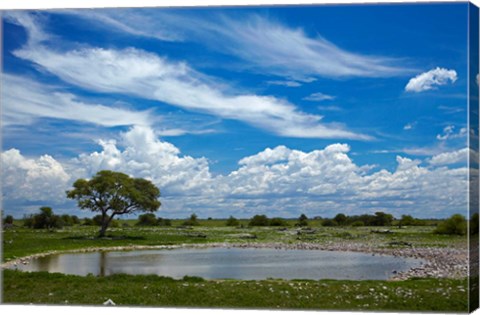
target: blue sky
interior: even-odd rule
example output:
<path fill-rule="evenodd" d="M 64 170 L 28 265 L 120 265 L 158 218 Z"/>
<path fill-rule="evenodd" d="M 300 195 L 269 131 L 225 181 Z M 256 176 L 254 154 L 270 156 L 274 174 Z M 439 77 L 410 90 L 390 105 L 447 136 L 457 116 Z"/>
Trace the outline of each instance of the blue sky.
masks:
<path fill-rule="evenodd" d="M 51 205 L 57 212 L 84 215 L 63 194 L 77 178 L 88 178 L 101 169 L 110 169 L 151 179 L 162 191 L 160 216 L 183 217 L 195 211 L 202 217 L 248 217 L 260 212 L 273 216 L 297 217 L 301 214 L 331 216 L 339 212 L 354 214 L 386 211 L 397 216 L 408 213 L 420 217 L 444 217 L 453 213 L 465 213 L 467 204 L 467 3 L 448 4 L 348 5 L 160 9 L 105 9 L 38 11 L 3 11 L 3 113 L 2 118 L 4 174 L 2 178 L 5 212 L 18 216 L 35 211 L 42 205 Z"/>

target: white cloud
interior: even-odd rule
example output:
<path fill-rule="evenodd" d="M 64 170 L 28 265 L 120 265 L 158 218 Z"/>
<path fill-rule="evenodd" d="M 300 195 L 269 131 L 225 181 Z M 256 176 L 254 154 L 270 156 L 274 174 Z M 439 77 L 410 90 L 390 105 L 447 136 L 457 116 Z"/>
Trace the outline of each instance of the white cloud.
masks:
<path fill-rule="evenodd" d="M 357 164 L 352 160 L 349 145 L 339 143 L 321 149 L 305 152 L 282 146 L 266 149 L 254 155 L 247 156 L 240 160 L 238 169 L 225 175 L 213 175 L 209 168 L 209 162 L 206 158 L 182 155 L 179 149 L 172 144 L 158 139 L 152 129 L 147 127 L 134 127 L 120 135 L 119 140 L 105 139 L 99 142 L 101 150 L 82 154 L 75 159 L 60 162 L 49 156 L 26 158 L 13 148 L 1 154 L 6 167 L 2 178 L 7 204 L 12 204 L 12 200 L 41 200 L 61 203 L 66 201 L 64 193 L 76 178 L 88 178 L 100 170 L 107 169 L 123 172 L 132 176 L 150 179 L 161 189 L 163 205 L 161 211 L 166 215 L 173 217 L 185 216 L 192 212 L 205 216 L 226 216 L 233 214 L 246 217 L 262 212 L 270 215 L 297 216 L 300 211 L 312 215 L 322 213 L 330 215 L 340 212 L 356 214 L 381 210 L 397 214 L 408 213 L 425 217 L 444 215 L 466 208 L 467 201 L 468 167 L 450 168 L 442 166 L 454 160 L 446 155 L 431 158 L 429 167 L 422 167 L 420 161 L 398 156 L 396 169 L 392 172 L 385 169 L 374 171 L 374 166 Z"/>
<path fill-rule="evenodd" d="M 417 122 L 415 121 L 416 122 L 408 123 L 402 128 L 405 130 L 410 130 L 412 129 L 416 126 Z"/>
<path fill-rule="evenodd" d="M 283 81 L 279 80 L 274 80 L 272 81 L 267 81 L 267 84 L 272 85 L 277 85 L 289 87 L 299 87 L 303 85 L 299 82 L 290 80 Z"/>
<path fill-rule="evenodd" d="M 1 153 L 2 169 L 2 191 L 4 198 L 9 200 L 57 202 L 63 200 L 65 188 L 70 178 L 70 176 L 59 162 L 49 155 L 44 155 L 37 158 L 26 158 L 17 149 L 11 149 Z"/>
<path fill-rule="evenodd" d="M 437 139 L 442 141 L 466 137 L 467 133 L 467 129 L 465 128 L 461 128 L 458 133 L 455 133 L 455 126 L 451 125 L 449 125 L 443 128 L 443 134 L 438 134 L 436 137 Z"/>
<path fill-rule="evenodd" d="M 103 150 L 86 154 L 82 154 L 77 158 L 69 162 L 71 168 L 76 169 L 78 177 L 89 177 L 102 169 L 106 169 L 123 172 L 135 177 L 142 177 L 150 180 L 166 190 L 167 195 L 181 194 L 188 195 L 208 194 L 211 190 L 209 185 L 212 180 L 207 159 L 203 158 L 194 158 L 190 156 L 180 156 L 180 150 L 169 142 L 158 140 L 153 130 L 147 127 L 135 126 L 127 132 L 122 134 L 120 142 L 113 140 L 104 140 L 98 141 Z"/>
<path fill-rule="evenodd" d="M 388 77 L 410 73 L 412 69 L 406 69 L 400 66 L 400 60 L 379 56 L 369 56 L 347 51 L 339 47 L 320 36 L 309 36 L 303 29 L 288 27 L 282 24 L 257 15 L 247 15 L 231 18 L 226 15 L 209 15 L 208 19 L 197 14 L 177 13 L 173 11 L 157 10 L 144 11 L 138 10 L 123 10 L 119 12 L 111 10 L 97 11 L 76 11 L 78 15 L 89 19 L 95 23 L 102 23 L 133 34 L 158 38 L 165 37 L 169 40 L 186 40 L 197 41 L 214 49 L 222 49 L 222 53 L 228 52 L 260 70 L 268 73 L 306 82 L 310 82 L 313 77 Z M 160 29 L 162 36 L 157 35 Z"/>
<path fill-rule="evenodd" d="M 239 120 L 281 136 L 305 138 L 338 138 L 368 140 L 373 138 L 366 135 L 352 132 L 332 124 L 321 124 L 322 117 L 301 112 L 292 104 L 285 100 L 269 96 L 262 96 L 251 94 L 236 94 L 225 92 L 221 85 L 214 80 L 196 71 L 183 62 L 173 62 L 148 52 L 132 48 L 120 50 L 95 48 L 83 48 L 61 52 L 50 49 L 33 40 L 28 45 L 14 52 L 16 56 L 33 62 L 67 82 L 91 90 L 99 92 L 128 94 L 143 98 L 160 101 L 192 111 L 211 114 L 227 119 Z"/>
<path fill-rule="evenodd" d="M 405 74 L 410 71 L 398 66 L 397 60 L 379 56 L 366 56 L 344 50 L 322 37 L 310 37 L 300 28 L 289 28 L 277 22 L 271 21 L 259 16 L 251 16 L 244 19 L 232 19 L 224 18 L 217 24 L 210 24 L 205 27 L 206 31 L 213 32 L 214 36 L 209 37 L 209 41 L 214 43 L 220 41 L 229 43 L 223 46 L 231 53 L 263 70 L 275 75 L 291 77 L 297 80 L 304 80 L 309 81 L 313 77 L 387 77 Z"/>
<path fill-rule="evenodd" d="M 155 9 L 150 7 L 147 11 L 136 9 L 116 9 L 93 9 L 71 10 L 62 10 L 57 12 L 57 13 L 73 15 L 88 20 L 89 24 L 93 23 L 99 26 L 103 26 L 108 30 L 117 30 L 122 33 L 126 33 L 137 36 L 155 38 L 164 41 L 182 41 L 182 36 L 174 27 L 170 27 L 164 24 L 161 18 L 147 14 Z"/>
<path fill-rule="evenodd" d="M 330 95 L 325 94 L 320 92 L 316 93 L 314 93 L 308 96 L 303 98 L 303 100 L 312 101 L 320 101 L 331 100 L 335 99 L 335 97 Z"/>
<path fill-rule="evenodd" d="M 448 165 L 458 163 L 467 163 L 468 156 L 469 154 L 469 150 L 468 148 L 464 148 L 456 151 L 446 152 L 436 155 L 429 159 L 428 162 L 432 165 L 438 166 L 439 165 Z"/>
<path fill-rule="evenodd" d="M 27 125 L 33 122 L 38 118 L 53 118 L 71 120 L 89 123 L 107 127 L 137 125 L 150 125 L 151 121 L 148 111 L 134 111 L 113 106 L 107 106 L 100 104 L 91 104 L 82 102 L 74 95 L 60 91 L 55 87 L 44 85 L 33 80 L 20 76 L 3 73 L 3 87 L 2 96 L 3 114 L 2 121 L 4 125 Z"/>
<path fill-rule="evenodd" d="M 427 72 L 422 73 L 411 79 L 409 81 L 405 88 L 406 92 L 420 92 L 435 89 L 437 88 L 437 86 L 445 85 L 449 82 L 454 83 L 457 79 L 457 74 L 455 70 L 450 70 L 443 68 L 438 67 Z"/>

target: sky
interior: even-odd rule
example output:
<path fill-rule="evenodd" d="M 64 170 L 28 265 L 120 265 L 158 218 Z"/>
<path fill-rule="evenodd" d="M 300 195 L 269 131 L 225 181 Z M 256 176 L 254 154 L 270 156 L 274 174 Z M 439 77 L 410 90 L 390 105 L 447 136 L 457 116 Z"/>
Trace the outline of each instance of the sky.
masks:
<path fill-rule="evenodd" d="M 160 189 L 162 205 L 157 216 L 181 219 L 195 213 L 200 217 L 250 217 L 259 213 L 274 217 L 297 217 L 301 215 L 331 217 L 338 213 L 351 215 L 384 211 L 399 217 L 405 213 L 422 218 L 443 218 L 455 213 L 466 214 L 468 202 L 467 91 L 468 86 L 467 3 L 431 4 L 278 6 L 57 10 L 3 11 L 2 135 L 2 192 L 4 213 L 17 217 L 36 212 L 40 206 L 51 206 L 55 213 L 91 216 L 89 212 L 79 210 L 65 193 L 76 179 L 90 177 L 100 170 L 108 169 L 151 180 Z"/>

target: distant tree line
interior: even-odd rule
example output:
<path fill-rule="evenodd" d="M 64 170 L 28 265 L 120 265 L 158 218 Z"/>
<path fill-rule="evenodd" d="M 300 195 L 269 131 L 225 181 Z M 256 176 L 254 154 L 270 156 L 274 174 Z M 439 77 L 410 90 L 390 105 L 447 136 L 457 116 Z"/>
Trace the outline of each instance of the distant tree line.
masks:
<path fill-rule="evenodd" d="M 342 213 L 337 214 L 334 218 L 330 219 L 324 219 L 322 223 L 323 226 L 352 226 L 356 227 L 361 226 L 390 226 L 394 219 L 393 215 L 382 212 L 377 212 L 373 215 L 369 214 L 356 215 L 348 216 Z"/>
<path fill-rule="evenodd" d="M 138 217 L 138 222 L 135 224 L 138 226 L 172 226 L 171 221 L 170 219 L 166 219 L 159 217 L 158 218 L 152 213 L 145 213 L 147 214 L 143 214 Z"/>
<path fill-rule="evenodd" d="M 80 220 L 77 216 L 73 215 L 63 214 L 65 215 L 55 215 L 51 207 L 45 207 L 47 206 L 39 208 L 39 213 L 24 216 L 23 220 L 23 224 L 25 227 L 37 229 L 51 229 L 62 228 L 66 226 L 72 226 L 76 224 L 80 224 Z"/>

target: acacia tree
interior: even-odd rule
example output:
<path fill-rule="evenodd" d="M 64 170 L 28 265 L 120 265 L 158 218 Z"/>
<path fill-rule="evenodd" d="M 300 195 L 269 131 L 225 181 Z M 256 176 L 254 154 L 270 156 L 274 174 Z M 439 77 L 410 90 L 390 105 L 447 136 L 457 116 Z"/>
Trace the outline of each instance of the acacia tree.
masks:
<path fill-rule="evenodd" d="M 99 232 L 99 237 L 104 237 L 107 229 L 114 216 L 118 215 L 129 214 L 135 212 L 153 212 L 157 211 L 161 204 L 159 200 L 160 192 L 158 188 L 148 180 L 140 178 L 133 178 L 123 173 L 104 170 L 99 172 L 89 180 L 83 179 L 78 179 L 73 185 L 74 189 L 70 190 L 66 192 L 68 198 L 77 200 L 79 208 L 95 212 L 99 212 L 101 216 L 101 228 Z"/>

